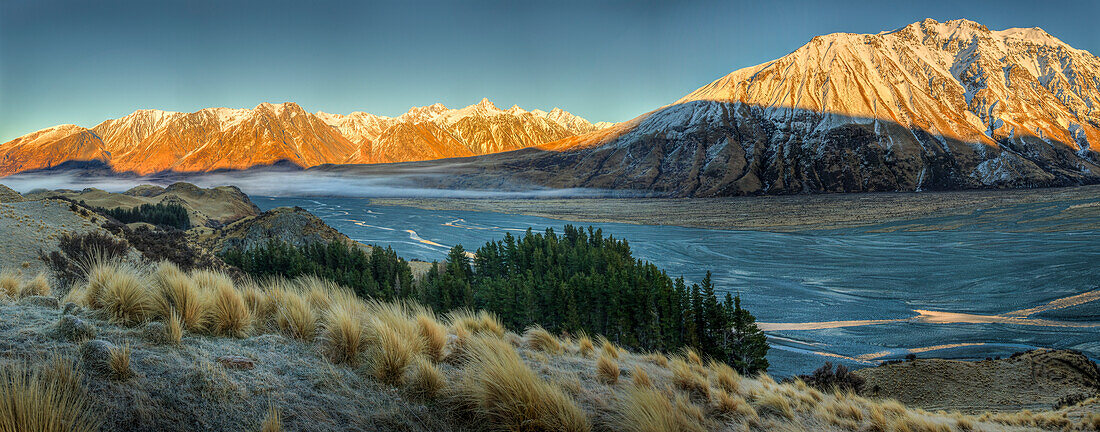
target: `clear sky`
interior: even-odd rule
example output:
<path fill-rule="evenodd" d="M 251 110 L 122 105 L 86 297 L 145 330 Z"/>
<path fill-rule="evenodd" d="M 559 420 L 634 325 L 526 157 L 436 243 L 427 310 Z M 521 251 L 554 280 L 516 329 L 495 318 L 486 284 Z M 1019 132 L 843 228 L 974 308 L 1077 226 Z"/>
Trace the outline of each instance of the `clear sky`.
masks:
<path fill-rule="evenodd" d="M 560 107 L 594 121 L 623 121 L 665 104 L 729 72 L 786 55 L 816 35 L 837 32 L 878 33 L 930 17 L 941 21 L 963 17 L 980 22 L 993 29 L 1039 26 L 1073 46 L 1100 54 L 1100 1 L 1014 0 L 989 1 L 933 0 L 895 2 L 837 1 L 541 1 L 367 2 L 200 0 L 174 1 L 98 1 L 0 0 L 0 142 L 52 125 L 70 123 L 88 127 L 145 107 L 188 112 L 211 106 L 252 107 L 262 102 L 295 101 L 309 111 L 336 112 L 362 111 L 395 116 L 413 106 L 441 102 L 451 107 L 466 106 L 487 97 L 503 109 L 516 103 L 527 109 Z"/>

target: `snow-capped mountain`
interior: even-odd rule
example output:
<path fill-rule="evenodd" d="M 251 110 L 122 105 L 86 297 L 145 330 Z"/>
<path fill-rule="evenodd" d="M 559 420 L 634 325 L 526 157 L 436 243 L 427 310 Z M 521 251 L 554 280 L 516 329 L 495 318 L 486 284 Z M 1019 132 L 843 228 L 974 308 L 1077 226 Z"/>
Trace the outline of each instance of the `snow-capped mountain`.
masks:
<path fill-rule="evenodd" d="M 703 196 L 774 193 L 882 191 L 990 187 L 1032 187 L 1100 182 L 1100 59 L 1088 52 L 1075 49 L 1038 28 L 993 31 L 967 19 L 940 23 L 929 19 L 881 34 L 836 34 L 814 37 L 809 43 L 780 59 L 733 72 L 691 93 L 672 104 L 610 128 L 540 146 L 552 151 L 529 164 L 544 171 L 525 174 L 526 179 L 550 185 L 640 189 L 687 196 Z"/>
<path fill-rule="evenodd" d="M 0 175 L 52 167 L 68 161 L 101 161 L 116 171 L 145 174 L 168 171 L 201 172 L 219 169 L 242 169 L 285 161 L 304 167 L 326 164 L 399 162 L 479 155 L 528 147 L 595 130 L 587 120 L 557 109 L 548 113 L 520 109 L 500 110 L 486 99 L 478 104 L 455 110 L 438 104 L 410 109 L 407 113 L 391 118 L 357 111 L 347 115 L 307 112 L 295 103 L 261 104 L 253 109 L 209 108 L 190 113 L 143 109 L 121 118 L 108 120 L 90 129 L 72 125 L 59 126 L 35 132 L 0 145 Z"/>

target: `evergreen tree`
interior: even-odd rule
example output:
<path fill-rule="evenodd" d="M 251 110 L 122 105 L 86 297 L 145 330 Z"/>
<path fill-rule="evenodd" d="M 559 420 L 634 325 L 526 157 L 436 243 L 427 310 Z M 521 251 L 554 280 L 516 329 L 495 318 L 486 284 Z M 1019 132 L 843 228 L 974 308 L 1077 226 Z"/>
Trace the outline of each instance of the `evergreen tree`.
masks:
<path fill-rule="evenodd" d="M 729 320 L 731 324 L 731 335 L 727 349 L 729 353 L 728 363 L 744 375 L 754 375 L 767 370 L 769 364 L 766 355 L 769 348 L 765 334 L 757 326 L 753 315 L 741 307 L 741 300 L 739 294 L 733 298 L 734 308 Z"/>

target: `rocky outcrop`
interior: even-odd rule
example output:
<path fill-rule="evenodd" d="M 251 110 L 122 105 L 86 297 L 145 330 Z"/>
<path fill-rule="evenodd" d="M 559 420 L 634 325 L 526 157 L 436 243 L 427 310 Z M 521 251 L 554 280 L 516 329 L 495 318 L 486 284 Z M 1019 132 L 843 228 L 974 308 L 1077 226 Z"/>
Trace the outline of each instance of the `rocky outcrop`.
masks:
<path fill-rule="evenodd" d="M 352 245 L 363 246 L 327 225 L 320 219 L 300 207 L 280 207 L 264 212 L 257 216 L 244 219 L 223 228 L 206 241 L 208 248 L 218 253 L 233 249 L 249 249 L 263 245 L 270 241 L 284 242 L 297 246 L 320 242 L 325 243 L 340 241 Z"/>

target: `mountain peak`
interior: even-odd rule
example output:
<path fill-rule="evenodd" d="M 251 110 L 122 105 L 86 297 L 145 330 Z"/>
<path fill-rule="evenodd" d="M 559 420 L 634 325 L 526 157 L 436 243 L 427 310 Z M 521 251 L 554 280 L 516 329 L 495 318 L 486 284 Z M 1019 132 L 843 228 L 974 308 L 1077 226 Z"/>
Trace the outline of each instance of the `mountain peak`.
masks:
<path fill-rule="evenodd" d="M 497 108 L 488 98 L 484 98 L 476 105 L 483 108 L 496 110 Z"/>

